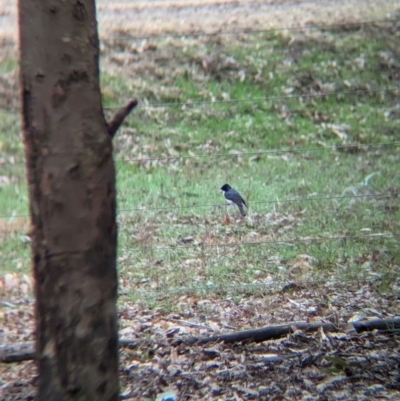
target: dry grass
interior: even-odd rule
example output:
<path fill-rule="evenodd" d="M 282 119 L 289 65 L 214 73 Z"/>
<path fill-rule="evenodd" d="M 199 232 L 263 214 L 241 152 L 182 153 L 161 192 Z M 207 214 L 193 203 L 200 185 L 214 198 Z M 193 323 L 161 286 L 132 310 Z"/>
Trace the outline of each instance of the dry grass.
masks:
<path fill-rule="evenodd" d="M 134 36 L 142 36 L 171 33 L 186 34 L 194 32 L 218 32 L 223 30 L 244 29 L 262 29 L 303 26 L 307 24 L 331 24 L 347 22 L 353 22 L 386 17 L 398 7 L 398 2 L 394 0 L 355 0 L 351 1 L 341 0 L 335 2 L 324 0 L 313 1 L 297 0 L 239 1 L 235 0 L 157 1 L 146 2 L 142 1 L 111 1 L 99 0 L 97 4 L 100 29 L 101 34 L 104 39 L 117 31 L 128 32 Z M 11 0 L 0 0 L 0 17 L 3 21 L 0 25 L 0 37 L 15 40 L 17 19 L 16 12 L 16 2 Z"/>
<path fill-rule="evenodd" d="M 260 29 L 301 27 L 307 24 L 330 24 L 361 21 L 371 19 L 379 19 L 386 16 L 398 6 L 394 0 L 388 0 L 376 2 L 363 0 L 349 1 L 297 1 L 281 1 L 208 1 L 152 2 L 143 7 L 143 2 L 99 2 L 99 12 L 101 34 L 105 37 L 116 31 L 128 32 L 134 36 L 142 36 L 171 33 L 176 34 L 186 34 L 194 32 L 202 32 L 215 33 L 223 31 L 246 29 Z"/>

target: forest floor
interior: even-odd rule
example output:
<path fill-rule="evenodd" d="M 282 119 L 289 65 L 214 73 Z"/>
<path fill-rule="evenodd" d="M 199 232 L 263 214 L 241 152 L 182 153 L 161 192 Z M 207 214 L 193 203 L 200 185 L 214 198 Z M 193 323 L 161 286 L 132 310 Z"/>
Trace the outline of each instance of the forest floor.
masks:
<path fill-rule="evenodd" d="M 120 304 L 120 337 L 135 339 L 135 347 L 121 349 L 121 392 L 126 400 L 154 400 L 168 390 L 180 400 L 343 400 L 400 399 L 398 334 L 339 332 L 294 333 L 279 340 L 229 345 L 172 346 L 176 338 L 211 335 L 299 321 L 345 323 L 374 318 L 392 318 L 400 315 L 399 199 L 400 123 L 400 29 L 398 1 L 257 1 L 204 0 L 200 1 L 98 1 L 101 44 L 101 85 L 107 114 L 134 96 L 141 103 L 114 139 L 118 194 Z M 0 1 L 0 331 L 0 345 L 33 340 L 34 320 L 29 254 L 28 207 L 20 129 L 15 2 Z M 0 398 L 8 401 L 34 399 L 37 377 L 33 362 L 0 365 Z M 227 216 L 218 187 L 227 182 L 238 189 L 249 203 L 248 217 L 241 219 L 232 207 Z"/>

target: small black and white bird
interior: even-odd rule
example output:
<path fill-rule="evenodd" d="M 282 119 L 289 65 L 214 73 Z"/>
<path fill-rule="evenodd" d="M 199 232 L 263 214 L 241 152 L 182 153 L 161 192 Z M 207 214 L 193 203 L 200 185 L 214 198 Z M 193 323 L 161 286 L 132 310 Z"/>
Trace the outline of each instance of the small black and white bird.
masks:
<path fill-rule="evenodd" d="M 242 197 L 239 193 L 239 192 L 234 189 L 228 184 L 224 184 L 221 188 L 222 191 L 225 199 L 228 204 L 236 204 L 242 216 L 245 217 L 246 213 L 243 206 L 247 206 L 247 205 Z"/>

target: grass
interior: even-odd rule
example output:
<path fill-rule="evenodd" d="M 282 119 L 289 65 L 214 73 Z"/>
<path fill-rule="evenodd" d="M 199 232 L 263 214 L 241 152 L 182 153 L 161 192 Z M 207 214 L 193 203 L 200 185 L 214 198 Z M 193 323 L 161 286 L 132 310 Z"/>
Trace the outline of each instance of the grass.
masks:
<path fill-rule="evenodd" d="M 142 103 L 115 138 L 115 158 L 117 167 L 119 239 L 119 268 L 122 292 L 128 297 L 151 306 L 171 303 L 175 296 L 194 294 L 199 297 L 233 295 L 239 297 L 249 291 L 263 291 L 287 281 L 317 283 L 338 280 L 375 280 L 379 277 L 382 292 L 389 288 L 399 263 L 399 207 L 397 195 L 400 186 L 398 141 L 400 64 L 399 37 L 393 33 L 394 25 L 388 21 L 379 26 L 361 25 L 348 30 L 308 30 L 301 32 L 264 33 L 177 39 L 159 38 L 132 64 L 121 64 L 110 41 L 104 43 L 101 78 L 105 106 L 121 105 L 133 95 Z M 26 224 L 18 215 L 26 215 L 28 209 L 18 114 L 0 111 L 0 156 L 4 183 L 0 187 L 0 215 L 13 217 L 2 218 L 0 255 L 3 271 L 27 271 L 29 267 L 29 245 L 25 242 Z M 231 220 L 226 219 L 219 187 L 226 181 L 239 190 L 250 203 L 249 218 L 241 220 L 234 209 L 230 210 Z M 0 65 L 0 71 L 12 72 L 16 62 L 5 58 Z M 118 53 L 130 57 L 129 49 L 119 46 Z"/>

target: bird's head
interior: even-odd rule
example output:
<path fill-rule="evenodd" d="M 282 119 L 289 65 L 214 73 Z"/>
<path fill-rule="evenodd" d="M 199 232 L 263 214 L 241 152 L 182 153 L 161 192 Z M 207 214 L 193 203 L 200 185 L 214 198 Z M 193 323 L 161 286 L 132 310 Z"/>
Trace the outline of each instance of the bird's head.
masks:
<path fill-rule="evenodd" d="M 227 190 L 231 189 L 230 185 L 228 184 L 224 184 L 220 189 L 225 192 L 225 191 L 229 191 Z"/>

